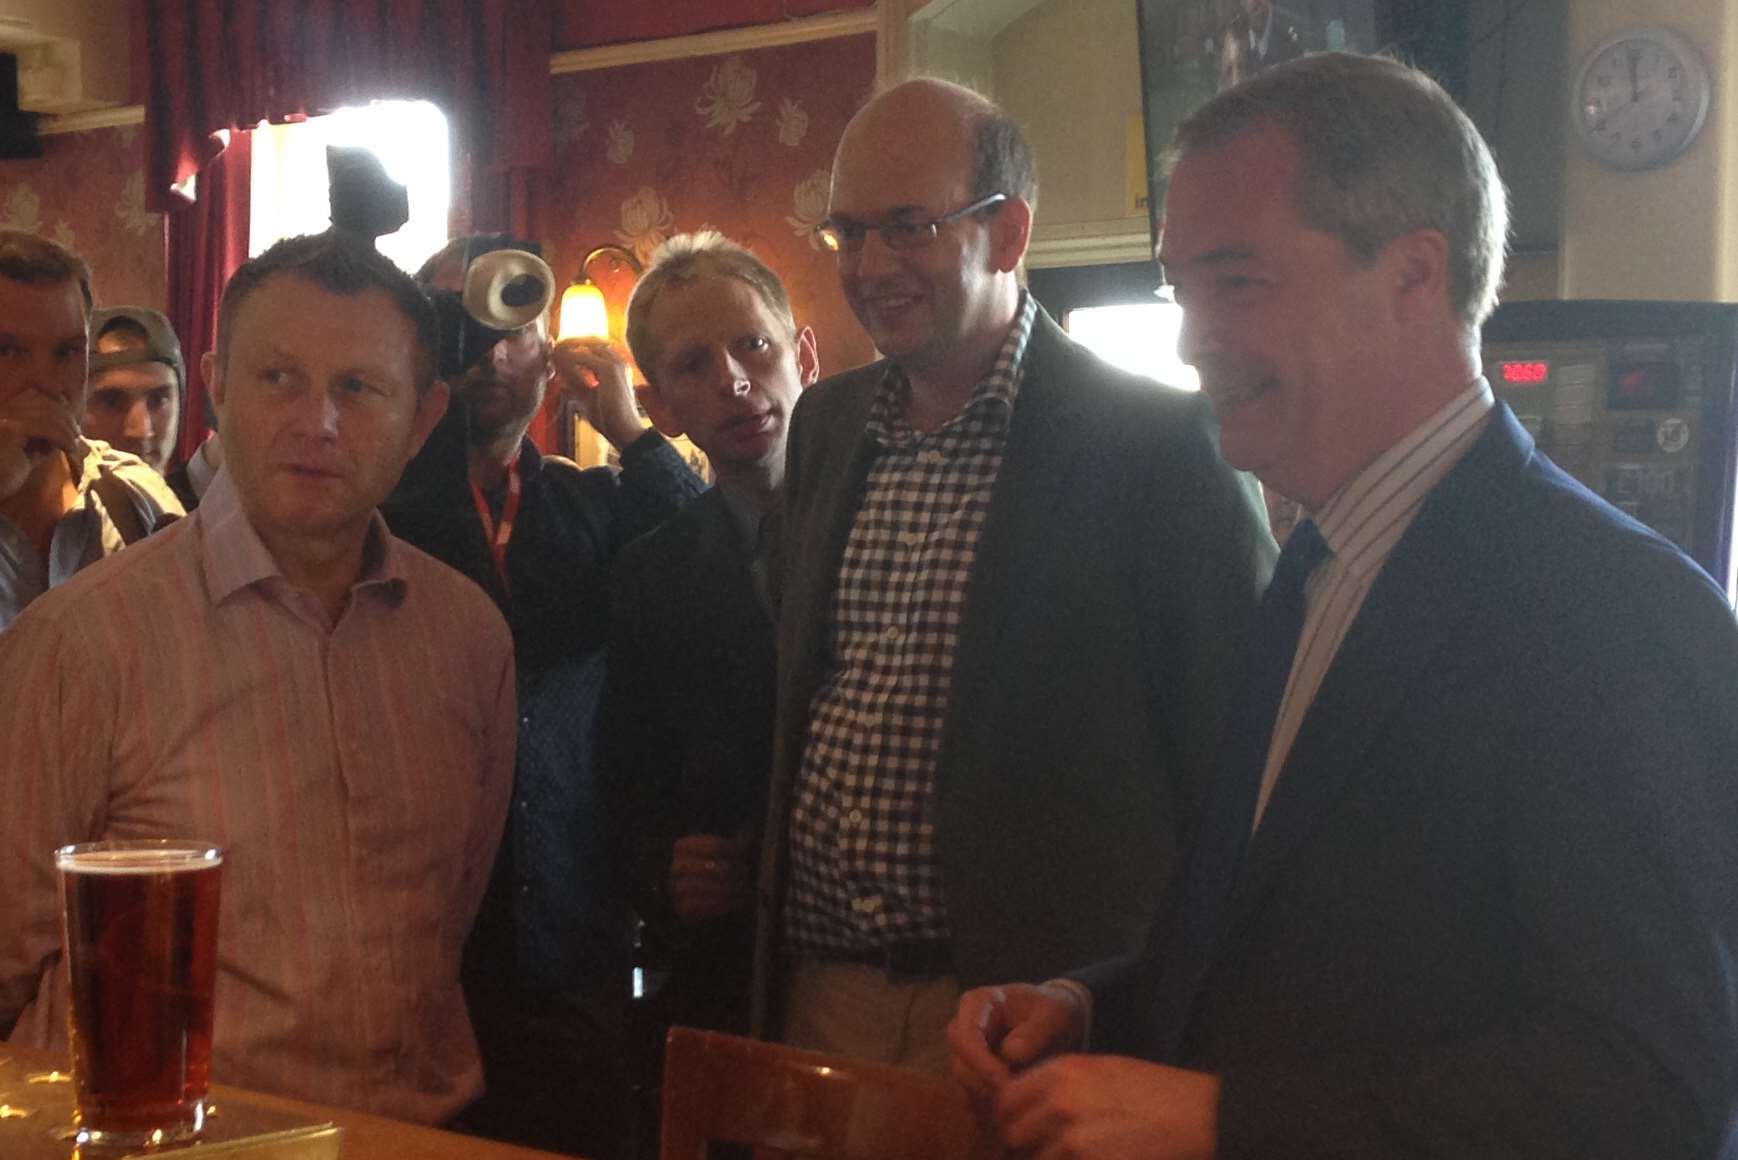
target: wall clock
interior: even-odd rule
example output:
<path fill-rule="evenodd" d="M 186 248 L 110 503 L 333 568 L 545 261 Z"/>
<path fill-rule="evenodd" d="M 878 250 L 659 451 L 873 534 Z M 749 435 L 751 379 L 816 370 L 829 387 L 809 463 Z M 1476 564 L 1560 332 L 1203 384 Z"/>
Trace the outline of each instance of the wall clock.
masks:
<path fill-rule="evenodd" d="M 1711 102 L 1711 76 L 1704 58 L 1686 38 L 1666 28 L 1640 27 L 1623 32 L 1598 45 L 1586 57 L 1575 86 L 1572 116 L 1583 146 L 1595 161 L 1618 170 L 1641 170 L 1666 164 L 1684 152 L 1701 130 Z"/>

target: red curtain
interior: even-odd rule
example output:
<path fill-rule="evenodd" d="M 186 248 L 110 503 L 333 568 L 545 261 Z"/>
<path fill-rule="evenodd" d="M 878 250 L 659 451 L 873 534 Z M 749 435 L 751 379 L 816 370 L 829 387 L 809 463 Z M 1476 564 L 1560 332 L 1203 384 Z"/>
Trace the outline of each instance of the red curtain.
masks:
<path fill-rule="evenodd" d="M 209 134 L 219 128 L 250 128 L 261 121 L 281 122 L 383 97 L 429 99 L 441 106 L 480 178 L 499 180 L 547 165 L 550 153 L 549 61 L 552 39 L 549 0 L 145 0 L 147 39 L 147 197 L 153 210 L 171 205 L 171 187 L 199 169 L 212 153 Z"/>
<path fill-rule="evenodd" d="M 210 430 L 208 394 L 199 363 L 201 354 L 215 347 L 217 308 L 226 280 L 248 257 L 250 214 L 251 134 L 243 131 L 231 132 L 229 144 L 198 172 L 195 203 L 172 208 L 168 215 L 168 316 L 180 339 L 186 361 L 187 395 L 177 457 L 184 459 L 198 447 Z"/>

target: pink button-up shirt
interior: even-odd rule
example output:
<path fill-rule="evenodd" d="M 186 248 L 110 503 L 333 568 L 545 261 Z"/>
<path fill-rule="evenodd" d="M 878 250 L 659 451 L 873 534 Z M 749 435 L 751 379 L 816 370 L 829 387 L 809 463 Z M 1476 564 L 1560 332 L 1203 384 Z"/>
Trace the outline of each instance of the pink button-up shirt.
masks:
<path fill-rule="evenodd" d="M 225 847 L 213 1057 L 216 1081 L 424 1122 L 444 1121 L 481 1091 L 480 1064 L 458 981 L 460 950 L 488 876 L 510 793 L 516 733 L 511 638 L 497 610 L 472 582 L 391 536 L 376 515 L 361 576 L 335 624 L 314 595 L 290 585 L 245 517 L 232 481 L 222 472 L 195 515 L 83 572 L 33 604 L 0 638 L 0 1030 L 17 1018 L 13 1040 L 36 1047 L 64 1044 L 67 1006 L 52 850 L 63 843 L 103 838 L 180 837 L 206 839 Z"/>

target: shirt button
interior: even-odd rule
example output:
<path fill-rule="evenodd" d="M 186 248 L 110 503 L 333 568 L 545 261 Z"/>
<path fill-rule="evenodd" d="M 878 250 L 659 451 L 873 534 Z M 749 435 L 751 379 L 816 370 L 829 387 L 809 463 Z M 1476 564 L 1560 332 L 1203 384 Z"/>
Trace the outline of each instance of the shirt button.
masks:
<path fill-rule="evenodd" d="M 520 723 L 522 727 L 529 727 L 531 723 L 531 718 L 529 714 L 521 716 Z"/>
<path fill-rule="evenodd" d="M 907 532 L 899 535 L 899 541 L 905 548 L 914 550 L 922 546 L 926 538 L 922 533 L 914 532 Z"/>
<path fill-rule="evenodd" d="M 919 462 L 925 465 L 931 466 L 940 465 L 946 461 L 941 452 L 930 448 L 919 453 L 918 458 Z"/>
<path fill-rule="evenodd" d="M 897 625 L 889 625 L 884 630 L 882 637 L 886 643 L 895 644 L 899 643 L 904 637 L 904 631 Z"/>
<path fill-rule="evenodd" d="M 863 819 L 863 813 L 859 810 L 853 809 L 848 814 L 846 820 L 849 825 L 858 825 L 862 823 Z"/>

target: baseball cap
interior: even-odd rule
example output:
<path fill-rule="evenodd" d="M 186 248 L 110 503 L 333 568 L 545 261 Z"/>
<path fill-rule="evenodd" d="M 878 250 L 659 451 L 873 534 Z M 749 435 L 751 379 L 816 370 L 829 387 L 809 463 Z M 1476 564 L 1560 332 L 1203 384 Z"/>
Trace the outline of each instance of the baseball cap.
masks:
<path fill-rule="evenodd" d="M 180 393 L 185 397 L 186 383 L 185 365 L 179 341 L 169 321 L 162 313 L 150 308 L 134 306 L 122 306 L 94 310 L 91 315 L 89 369 L 91 374 L 113 367 L 148 362 L 157 362 L 170 366 L 175 372 Z M 123 327 L 126 334 L 136 344 L 139 332 L 143 332 L 143 345 L 127 345 L 123 349 L 99 353 L 100 338 L 118 326 Z"/>

